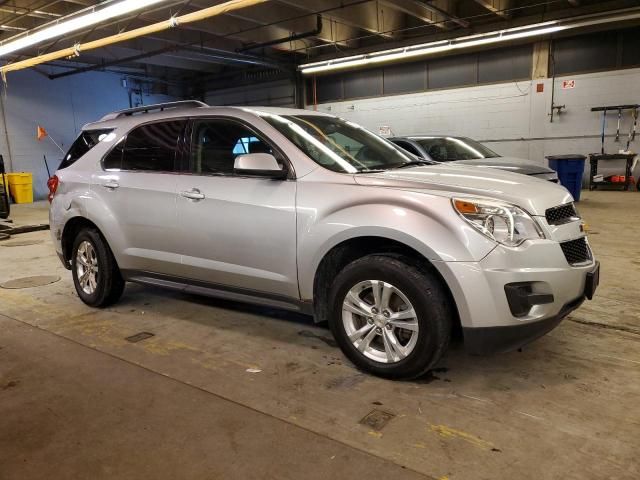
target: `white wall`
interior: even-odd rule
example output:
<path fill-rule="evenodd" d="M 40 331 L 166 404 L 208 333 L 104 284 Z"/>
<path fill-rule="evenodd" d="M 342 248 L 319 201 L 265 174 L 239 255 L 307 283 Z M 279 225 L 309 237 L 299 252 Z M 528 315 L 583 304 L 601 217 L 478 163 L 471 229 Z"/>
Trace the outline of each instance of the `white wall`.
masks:
<path fill-rule="evenodd" d="M 54 140 L 66 151 L 74 140 L 84 124 L 95 121 L 108 112 L 129 107 L 128 90 L 121 85 L 121 75 L 99 72 L 89 72 L 55 80 L 50 80 L 32 69 L 8 74 L 8 83 L 2 94 L 0 122 L 0 152 L 4 157 L 7 168 L 15 172 L 23 171 L 34 173 L 34 194 L 37 199 L 45 198 L 48 191 L 46 185 L 47 175 L 42 156 L 46 155 L 52 173 L 64 156 L 48 137 L 38 143 L 36 137 L 36 129 L 38 125 L 43 126 Z M 144 96 L 144 104 L 172 100 L 163 96 Z"/>
<path fill-rule="evenodd" d="M 463 88 L 322 104 L 318 105 L 318 111 L 326 111 L 354 121 L 376 132 L 380 126 L 391 126 L 394 135 L 424 134 L 428 133 L 467 136 L 481 140 L 498 140 L 486 142 L 487 146 L 504 155 L 519 157 L 546 165 L 545 155 L 577 153 L 586 154 L 600 152 L 601 113 L 590 112 L 591 107 L 609 105 L 640 103 L 640 69 L 624 70 L 556 78 L 556 105 L 566 104 L 566 112 L 550 123 L 548 114 L 551 106 L 551 79 L 538 80 Z M 606 138 L 606 150 L 611 154 L 626 146 L 626 135 L 631 124 L 630 112 L 626 112 L 623 120 L 624 140 L 616 144 L 613 138 Z M 615 135 L 618 113 L 608 115 L 607 134 Z M 576 81 L 574 89 L 562 90 L 562 80 L 572 79 Z M 632 150 L 640 151 L 640 133 L 632 145 Z M 544 93 L 536 93 L 537 83 L 544 83 Z"/>

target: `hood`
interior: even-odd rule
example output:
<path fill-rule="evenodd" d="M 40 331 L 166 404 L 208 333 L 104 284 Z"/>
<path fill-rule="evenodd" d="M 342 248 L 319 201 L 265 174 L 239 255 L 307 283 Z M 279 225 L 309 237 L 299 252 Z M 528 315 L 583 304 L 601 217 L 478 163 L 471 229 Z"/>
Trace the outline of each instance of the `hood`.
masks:
<path fill-rule="evenodd" d="M 432 165 L 389 170 L 378 173 L 353 175 L 357 184 L 411 190 L 422 189 L 436 191 L 441 195 L 452 196 L 456 195 L 481 197 L 502 200 L 519 206 L 534 215 L 544 216 L 546 209 L 574 201 L 565 188 L 554 183 L 532 177 L 500 170 L 461 165 L 457 161 L 444 164 Z"/>
<path fill-rule="evenodd" d="M 548 167 L 536 164 L 520 159 L 512 157 L 496 157 L 498 158 L 493 158 L 466 160 L 459 160 L 454 162 L 457 164 L 469 165 L 474 166 L 496 168 L 521 174 L 530 175 L 538 175 L 542 174 L 553 173 L 554 171 Z"/>

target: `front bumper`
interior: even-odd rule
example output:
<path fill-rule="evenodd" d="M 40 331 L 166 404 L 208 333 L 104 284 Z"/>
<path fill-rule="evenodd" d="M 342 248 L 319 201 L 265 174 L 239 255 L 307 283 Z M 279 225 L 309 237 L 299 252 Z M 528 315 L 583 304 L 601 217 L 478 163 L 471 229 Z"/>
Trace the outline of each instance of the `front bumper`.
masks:
<path fill-rule="evenodd" d="M 519 325 L 477 328 L 463 328 L 465 349 L 471 354 L 484 355 L 508 352 L 522 347 L 543 336 L 555 328 L 570 313 L 581 305 L 586 300 L 584 296 L 564 305 L 558 314 L 546 319 Z"/>
<path fill-rule="evenodd" d="M 465 347 L 472 353 L 502 352 L 519 348 L 545 334 L 559 324 L 562 319 L 581 304 L 587 296 L 592 296 L 594 287 L 594 276 L 597 283 L 598 263 L 594 261 L 578 266 L 569 265 L 558 242 L 548 240 L 528 241 L 517 249 L 499 246 L 479 262 L 443 262 L 437 266 L 450 288 L 457 307 L 464 334 Z M 510 304 L 505 285 L 526 286 L 525 294 L 530 296 L 531 304 L 522 308 L 515 308 L 513 298 Z"/>

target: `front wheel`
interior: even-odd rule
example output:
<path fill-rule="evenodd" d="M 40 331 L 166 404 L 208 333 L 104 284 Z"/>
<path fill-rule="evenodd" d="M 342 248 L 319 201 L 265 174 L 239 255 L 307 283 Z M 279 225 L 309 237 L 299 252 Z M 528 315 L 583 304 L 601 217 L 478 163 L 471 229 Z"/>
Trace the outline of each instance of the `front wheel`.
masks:
<path fill-rule="evenodd" d="M 408 258 L 379 255 L 370 255 L 357 260 L 346 266 L 337 276 L 331 291 L 332 313 L 330 320 L 330 327 L 339 345 L 347 357 L 360 369 L 386 378 L 409 379 L 422 375 L 437 363 L 448 346 L 452 323 L 452 312 L 448 296 L 439 278 L 433 273 L 419 268 Z"/>
<path fill-rule="evenodd" d="M 84 229 L 76 237 L 72 251 L 72 273 L 75 287 L 79 297 L 86 304 L 93 307 L 106 307 L 116 302 L 121 296 L 124 290 L 125 283 L 110 249 L 106 242 L 98 231 L 94 229 Z"/>

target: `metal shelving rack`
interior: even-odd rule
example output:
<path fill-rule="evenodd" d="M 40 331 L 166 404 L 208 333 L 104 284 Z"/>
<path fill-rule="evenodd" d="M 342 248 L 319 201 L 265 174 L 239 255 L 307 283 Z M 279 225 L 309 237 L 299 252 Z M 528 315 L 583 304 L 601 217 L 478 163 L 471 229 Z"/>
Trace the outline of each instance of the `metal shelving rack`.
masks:
<path fill-rule="evenodd" d="M 589 189 L 593 190 L 600 186 L 620 186 L 621 184 L 617 182 L 594 182 L 594 178 L 597 174 L 599 161 L 626 160 L 625 177 L 625 181 L 622 185 L 624 190 L 629 190 L 629 187 L 631 179 L 633 162 L 637 154 L 629 153 L 619 153 L 609 154 L 605 153 L 605 145 L 606 117 L 608 112 L 617 112 L 618 118 L 616 137 L 617 142 L 620 138 L 620 125 L 622 117 L 624 111 L 631 111 L 633 121 L 628 134 L 626 148 L 625 152 L 628 152 L 631 144 L 635 139 L 637 130 L 638 112 L 640 108 L 640 104 L 631 104 L 627 105 L 619 105 L 596 107 L 591 108 L 591 112 L 602 112 L 601 150 L 599 154 L 594 153 L 589 155 L 590 167 L 590 178 Z"/>

